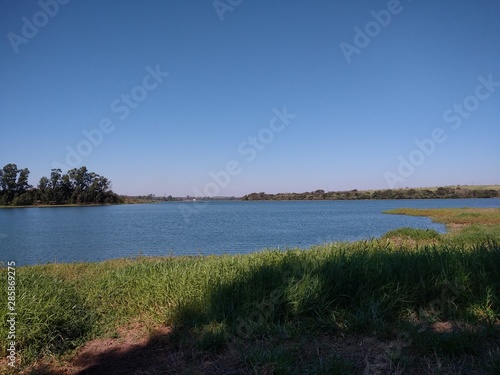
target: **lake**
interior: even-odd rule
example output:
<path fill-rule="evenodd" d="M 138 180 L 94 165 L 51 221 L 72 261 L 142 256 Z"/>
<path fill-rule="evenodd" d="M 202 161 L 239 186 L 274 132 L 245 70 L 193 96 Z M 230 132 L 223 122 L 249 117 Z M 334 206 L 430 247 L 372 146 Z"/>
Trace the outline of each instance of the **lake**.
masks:
<path fill-rule="evenodd" d="M 169 202 L 154 204 L 80 207 L 28 208 L 0 209 L 0 262 L 15 261 L 17 265 L 23 265 L 54 262 L 101 261 L 107 259 L 145 255 L 184 255 L 236 253 L 246 253 L 268 248 L 308 247 L 314 244 L 336 241 L 350 241 L 379 237 L 389 230 L 401 227 L 427 228 L 445 232 L 444 225 L 431 222 L 429 218 L 382 214 L 384 210 L 403 207 L 422 208 L 457 207 L 500 207 L 500 199 L 449 199 L 445 200 L 384 200 L 362 201 L 262 201 L 247 202 L 231 201 L 191 202 Z"/>

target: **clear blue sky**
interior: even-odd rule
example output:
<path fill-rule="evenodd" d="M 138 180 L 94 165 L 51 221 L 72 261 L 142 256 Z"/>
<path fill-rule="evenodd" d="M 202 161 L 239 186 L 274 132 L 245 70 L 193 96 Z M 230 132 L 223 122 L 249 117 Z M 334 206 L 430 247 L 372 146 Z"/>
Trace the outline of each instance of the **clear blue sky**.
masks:
<path fill-rule="evenodd" d="M 113 181 L 113 190 L 122 194 L 195 195 L 194 189 L 202 191 L 214 180 L 209 174 L 225 170 L 231 160 L 234 175 L 218 184 L 216 195 L 241 195 L 256 191 L 275 192 L 386 188 L 392 183 L 394 187 L 500 183 L 500 2 L 494 0 L 394 1 L 278 1 L 222 0 L 215 4 L 211 1 L 68 1 L 55 7 L 55 0 L 29 1 L 8 0 L 0 2 L 0 117 L 1 135 L 0 164 L 12 163 L 31 169 L 30 183 L 34 185 L 58 163 L 63 168 L 83 165 Z M 433 137 L 437 128 L 438 135 L 423 153 L 414 141 Z M 290 119 L 273 121 L 275 112 L 286 109 Z M 148 68 L 170 74 L 147 78 Z M 80 144 L 79 160 L 68 158 L 68 147 L 76 152 Z M 98 136 L 99 123 L 108 121 L 106 132 Z M 86 140 L 83 130 L 94 134 L 94 146 Z M 134 94 L 127 104 L 122 96 Z M 257 137 L 257 144 L 249 142 L 249 137 Z"/>

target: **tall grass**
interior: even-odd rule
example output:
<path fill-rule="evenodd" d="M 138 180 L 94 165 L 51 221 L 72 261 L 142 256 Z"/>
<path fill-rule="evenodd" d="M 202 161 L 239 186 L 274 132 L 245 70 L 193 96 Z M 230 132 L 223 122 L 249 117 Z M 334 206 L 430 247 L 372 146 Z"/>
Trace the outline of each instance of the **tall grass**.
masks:
<path fill-rule="evenodd" d="M 164 323 L 200 332 L 200 340 L 210 341 L 215 338 L 243 338 L 255 336 L 281 326 L 298 324 L 307 329 L 339 329 L 357 332 L 383 332 L 391 325 L 404 321 L 410 316 L 433 320 L 455 319 L 493 322 L 500 317 L 500 247 L 494 242 L 477 245 L 471 250 L 446 245 L 430 246 L 418 249 L 393 247 L 378 241 L 350 244 L 333 244 L 313 248 L 309 250 L 268 251 L 242 256 L 187 257 L 158 259 L 139 258 L 135 261 L 84 265 L 69 268 L 80 270 L 82 276 L 78 278 L 72 273 L 63 273 L 61 265 L 25 267 L 20 270 L 18 290 L 19 299 L 18 346 L 27 362 L 42 354 L 61 353 L 93 336 L 112 331 L 119 326 L 138 319 L 145 323 L 157 324 Z M 0 336 L 6 336 L 6 327 L 2 326 Z M 3 289 L 0 298 L 6 299 Z M 2 304 L 2 315 L 7 312 Z"/>
<path fill-rule="evenodd" d="M 16 345 L 23 360 L 28 362 L 44 354 L 60 353 L 73 348 L 84 342 L 88 335 L 93 330 L 96 323 L 96 316 L 92 309 L 84 301 L 85 296 L 78 292 L 75 286 L 48 273 L 29 268 L 20 268 L 17 275 L 16 321 Z M 7 327 L 4 323 L 0 329 L 0 337 L 7 338 Z M 0 314 L 5 317 L 7 313 L 7 306 L 1 303 Z M 5 288 L 1 288 L 0 297 L 3 301 L 7 300 Z M 5 354 L 6 347 L 2 345 L 1 354 Z"/>

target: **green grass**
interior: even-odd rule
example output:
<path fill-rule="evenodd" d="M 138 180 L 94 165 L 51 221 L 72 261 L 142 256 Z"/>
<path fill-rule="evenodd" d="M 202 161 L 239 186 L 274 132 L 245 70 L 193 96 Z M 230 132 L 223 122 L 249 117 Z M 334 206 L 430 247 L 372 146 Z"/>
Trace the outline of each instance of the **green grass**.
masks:
<path fill-rule="evenodd" d="M 397 237 L 401 238 L 414 240 L 419 241 L 439 239 L 440 235 L 437 231 L 428 229 L 424 230 L 420 229 L 404 227 L 405 228 L 401 228 L 389 231 L 382 236 L 382 239 L 388 239 Z"/>
<path fill-rule="evenodd" d="M 404 208 L 400 209 L 386 211 L 386 213 L 393 214 L 399 214 L 415 216 L 425 216 L 430 217 L 433 221 L 446 224 L 449 231 L 447 235 L 441 237 L 442 243 L 451 244 L 456 244 L 464 246 L 471 246 L 480 243 L 490 241 L 500 242 L 500 208 L 467 208 L 455 209 L 451 208 L 435 209 L 412 209 Z"/>
<path fill-rule="evenodd" d="M 44 356 L 60 356 L 92 338 L 115 335 L 118 328 L 134 322 L 153 327 L 161 324 L 173 326 L 172 336 L 182 345 L 209 353 L 221 353 L 225 348 L 259 342 L 273 342 L 278 336 L 291 341 L 319 334 L 375 335 L 382 340 L 391 339 L 401 327 L 412 334 L 412 349 L 421 354 L 435 353 L 452 358 L 465 354 L 478 355 L 500 344 L 498 336 L 486 330 L 462 330 L 445 335 L 429 332 L 419 333 L 419 325 L 443 321 L 460 321 L 474 326 L 491 327 L 500 319 L 500 252 L 498 224 L 499 210 L 468 210 L 434 211 L 431 216 L 451 224 L 450 216 L 464 226 L 460 231 L 445 235 L 408 228 L 393 231 L 380 239 L 353 243 L 338 243 L 316 246 L 306 251 L 293 249 L 285 251 L 271 250 L 245 255 L 119 259 L 100 263 L 56 264 L 21 267 L 17 270 L 18 348 L 25 366 Z M 351 371 L 350 361 L 331 351 L 303 362 L 292 347 L 266 351 L 265 346 L 257 345 L 255 351 L 245 351 L 241 357 L 249 372 L 272 368 L 275 373 L 289 373 L 292 368 L 308 368 L 315 373 L 327 373 L 340 363 Z M 398 245 L 386 238 L 409 238 L 417 242 L 432 240 L 437 243 L 416 246 L 406 243 Z M 6 288 L 0 288 L 0 300 L 7 300 Z M 7 337 L 7 326 L 1 325 L 0 337 Z M 6 315 L 6 306 L 1 304 L 0 314 Z M 6 272 L 2 272 L 2 283 L 6 283 Z M 420 212 L 404 210 L 407 215 Z M 2 345 L 0 355 L 7 355 Z"/>
<path fill-rule="evenodd" d="M 447 224 L 459 224 L 470 225 L 474 224 L 491 225 L 500 225 L 500 208 L 458 208 L 420 209 L 403 208 L 399 209 L 389 210 L 384 213 L 394 214 L 398 214 L 414 216 L 426 216 L 432 218 L 434 221 Z"/>
<path fill-rule="evenodd" d="M 17 275 L 17 293 L 16 306 L 18 314 L 17 319 L 18 323 L 16 329 L 18 347 L 21 351 L 22 356 L 28 362 L 43 354 L 59 353 L 71 349 L 84 342 L 96 323 L 94 312 L 85 303 L 82 295 L 78 293 L 74 285 L 69 284 L 53 275 L 39 272 L 34 272 L 28 268 L 20 268 Z M 2 326 L 1 337 L 7 337 L 6 327 Z M 3 317 L 7 313 L 6 306 L 2 306 L 1 311 Z M 3 300 L 7 300 L 6 292 L 2 290 L 1 296 Z"/>

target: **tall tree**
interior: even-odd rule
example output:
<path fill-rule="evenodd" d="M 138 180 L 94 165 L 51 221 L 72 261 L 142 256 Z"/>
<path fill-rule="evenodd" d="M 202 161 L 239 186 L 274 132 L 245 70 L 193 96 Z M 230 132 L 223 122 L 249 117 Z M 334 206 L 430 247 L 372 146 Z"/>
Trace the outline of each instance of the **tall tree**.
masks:
<path fill-rule="evenodd" d="M 51 170 L 50 181 L 50 186 L 51 188 L 49 196 L 51 201 L 56 204 L 60 204 L 64 203 L 64 199 L 61 188 L 62 178 L 62 173 L 61 169 L 53 169 Z"/>
<path fill-rule="evenodd" d="M 17 180 L 17 184 L 16 188 L 17 192 L 22 193 L 26 192 L 29 189 L 33 187 L 28 183 L 28 179 L 29 175 L 30 172 L 28 168 L 23 168 L 25 169 L 19 170 L 19 175 Z"/>
<path fill-rule="evenodd" d="M 62 172 L 61 169 L 52 169 L 50 178 L 51 188 L 54 189 L 60 187 L 61 183 Z"/>
<path fill-rule="evenodd" d="M 75 168 L 69 171 L 68 170 L 68 174 L 73 181 L 74 181 L 75 187 L 77 191 L 84 191 L 86 188 L 90 186 L 92 179 L 92 177 L 85 166 L 80 167 L 82 168 L 77 169 Z"/>
<path fill-rule="evenodd" d="M 61 191 L 63 198 L 64 202 L 68 202 L 71 200 L 71 196 L 74 189 L 74 185 L 69 175 L 67 173 L 63 175 L 62 174 L 61 183 Z"/>
<path fill-rule="evenodd" d="M 2 190 L 10 191 L 13 192 L 16 190 L 17 184 L 17 175 L 19 171 L 16 164 L 8 164 L 3 167 L 2 174 Z"/>
<path fill-rule="evenodd" d="M 45 203 L 43 204 L 49 203 L 50 199 L 50 192 L 51 192 L 49 179 L 47 177 L 43 176 L 40 180 L 38 186 L 37 199 L 41 201 L 41 203 Z"/>

